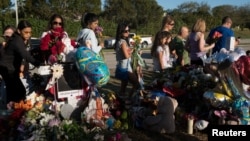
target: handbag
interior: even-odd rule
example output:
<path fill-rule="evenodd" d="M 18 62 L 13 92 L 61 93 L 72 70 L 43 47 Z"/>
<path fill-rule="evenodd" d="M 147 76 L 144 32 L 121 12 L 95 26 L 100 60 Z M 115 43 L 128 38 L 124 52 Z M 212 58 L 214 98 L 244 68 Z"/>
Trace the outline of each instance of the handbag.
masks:
<path fill-rule="evenodd" d="M 116 67 L 115 74 L 115 78 L 122 80 L 128 80 L 128 65 L 127 63 L 127 68 L 122 68 L 119 66 Z"/>

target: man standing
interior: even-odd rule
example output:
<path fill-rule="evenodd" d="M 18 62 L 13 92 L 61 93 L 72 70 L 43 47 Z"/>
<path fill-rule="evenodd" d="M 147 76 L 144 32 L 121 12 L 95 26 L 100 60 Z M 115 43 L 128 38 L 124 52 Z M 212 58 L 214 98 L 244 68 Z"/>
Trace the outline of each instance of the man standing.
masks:
<path fill-rule="evenodd" d="M 184 26 L 180 27 L 178 34 L 171 42 L 170 44 L 171 52 L 176 58 L 177 56 L 176 60 L 177 58 L 176 63 L 176 65 L 184 66 L 185 65 L 190 64 L 189 54 L 187 48 L 185 48 L 185 46 L 186 40 L 189 34 L 189 30 L 188 27 Z"/>
<path fill-rule="evenodd" d="M 231 28 L 232 25 L 232 21 L 230 17 L 229 16 L 225 16 L 222 20 L 222 25 L 218 26 L 211 30 L 206 41 L 209 45 L 210 44 L 212 39 L 213 39 L 213 36 L 216 31 L 222 34 L 222 37 L 218 39 L 219 40 L 215 43 L 215 47 L 213 48 L 212 53 L 218 52 L 223 48 L 227 48 L 226 43 L 227 45 L 227 40 L 228 40 L 232 37 L 234 37 L 234 33 L 232 29 Z M 239 40 L 236 40 L 235 43 L 236 46 L 239 42 Z"/>

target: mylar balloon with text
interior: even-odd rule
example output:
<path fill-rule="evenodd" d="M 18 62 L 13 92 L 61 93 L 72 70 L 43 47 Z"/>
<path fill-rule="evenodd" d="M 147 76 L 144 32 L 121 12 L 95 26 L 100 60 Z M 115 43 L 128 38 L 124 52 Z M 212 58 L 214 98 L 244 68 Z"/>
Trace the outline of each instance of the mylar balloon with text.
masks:
<path fill-rule="evenodd" d="M 76 52 L 76 59 L 78 68 L 81 73 L 89 85 L 103 86 L 104 85 L 108 82 L 110 78 L 110 74 L 109 69 L 107 65 L 103 60 L 101 56 L 97 54 L 87 47 L 82 46 L 78 48 Z"/>

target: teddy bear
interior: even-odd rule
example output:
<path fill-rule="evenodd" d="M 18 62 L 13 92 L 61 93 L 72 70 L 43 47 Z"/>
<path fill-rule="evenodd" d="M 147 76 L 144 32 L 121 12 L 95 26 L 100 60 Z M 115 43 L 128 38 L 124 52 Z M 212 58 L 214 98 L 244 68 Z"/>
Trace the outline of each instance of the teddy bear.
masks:
<path fill-rule="evenodd" d="M 175 120 L 174 113 L 178 105 L 178 103 L 176 99 L 169 96 L 161 96 L 157 104 L 156 114 L 155 115 L 153 114 L 148 116 L 144 119 L 142 123 L 142 127 L 146 130 L 147 130 L 160 133 L 174 133 L 175 131 Z"/>

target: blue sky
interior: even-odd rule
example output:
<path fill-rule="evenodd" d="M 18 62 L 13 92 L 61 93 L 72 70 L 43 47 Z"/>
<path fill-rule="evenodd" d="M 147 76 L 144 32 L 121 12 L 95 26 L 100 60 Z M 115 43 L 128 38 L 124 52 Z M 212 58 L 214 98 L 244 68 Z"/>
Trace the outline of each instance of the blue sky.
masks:
<path fill-rule="evenodd" d="M 164 10 L 178 8 L 176 7 L 185 2 L 189 2 L 191 1 L 196 2 L 200 4 L 202 2 L 206 3 L 212 8 L 216 6 L 223 5 L 227 4 L 237 6 L 242 6 L 248 4 L 250 4 L 250 1 L 248 0 L 156 0 L 160 6 L 162 6 Z"/>
<path fill-rule="evenodd" d="M 159 5 L 163 7 L 164 10 L 177 8 L 177 6 L 185 2 L 189 2 L 191 1 L 200 3 L 203 2 L 207 3 L 211 8 L 215 7 L 216 6 L 228 4 L 230 5 L 241 6 L 248 4 L 250 4 L 250 1 L 248 0 L 156 0 Z M 103 4 L 104 1 L 105 0 L 101 0 Z M 15 0 L 12 0 L 10 1 L 15 2 Z"/>

